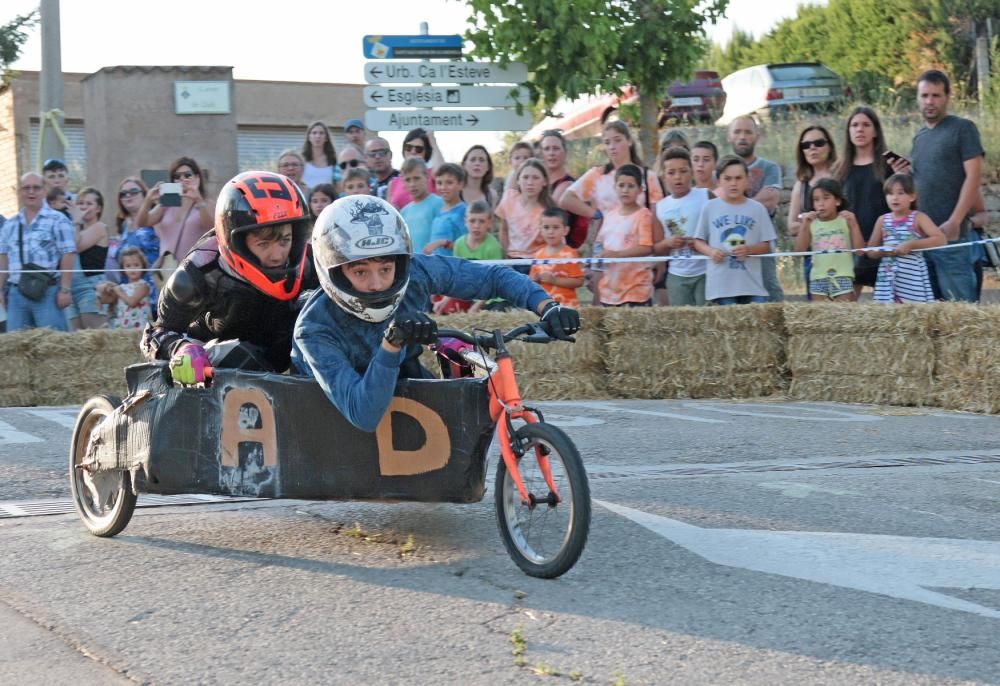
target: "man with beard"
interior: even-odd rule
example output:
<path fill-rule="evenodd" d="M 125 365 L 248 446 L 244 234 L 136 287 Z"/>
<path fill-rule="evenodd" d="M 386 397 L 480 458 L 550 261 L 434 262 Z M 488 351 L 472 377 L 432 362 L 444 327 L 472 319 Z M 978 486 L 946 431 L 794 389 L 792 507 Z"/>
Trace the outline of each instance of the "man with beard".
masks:
<path fill-rule="evenodd" d="M 775 163 L 756 156 L 755 147 L 760 135 L 758 125 L 752 117 L 746 115 L 735 118 L 729 125 L 728 138 L 734 153 L 746 163 L 749 173 L 746 195 L 764 205 L 772 220 L 777 210 L 782 180 L 781 167 Z M 767 291 L 771 302 L 780 302 L 784 300 L 784 292 L 777 277 L 775 257 L 760 257 L 763 285 Z M 772 241 L 771 251 L 777 246 Z"/>
<path fill-rule="evenodd" d="M 891 163 L 895 172 L 913 173 L 920 210 L 926 213 L 942 231 L 950 244 L 967 242 L 973 238 L 969 216 L 979 197 L 984 151 L 976 125 L 971 121 L 948 113 L 950 82 L 945 74 L 937 70 L 929 70 L 919 76 L 917 86 L 917 99 L 925 124 L 914 136 L 912 152 L 912 172 L 909 162 L 896 156 Z M 976 277 L 973 265 L 973 255 L 970 246 L 925 252 L 935 296 L 944 300 L 976 302 Z"/>

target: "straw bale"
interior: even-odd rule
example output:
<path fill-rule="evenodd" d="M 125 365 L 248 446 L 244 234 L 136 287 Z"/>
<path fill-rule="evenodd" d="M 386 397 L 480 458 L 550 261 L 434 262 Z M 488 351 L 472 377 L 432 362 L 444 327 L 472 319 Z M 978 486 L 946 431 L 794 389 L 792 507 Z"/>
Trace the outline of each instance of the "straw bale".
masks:
<path fill-rule="evenodd" d="M 739 307 L 671 308 L 612 310 L 605 315 L 605 328 L 608 333 L 606 360 L 609 390 L 617 397 L 657 398 L 672 397 L 754 397 L 778 392 L 784 387 L 784 332 L 782 307 L 778 305 L 752 305 Z"/>
<path fill-rule="evenodd" d="M 604 357 L 604 333 L 600 327 L 604 312 L 601 308 L 584 307 L 580 310 L 582 329 L 575 335 L 576 343 L 553 342 L 548 344 L 533 344 L 512 342 L 509 347 L 515 361 L 515 368 L 522 395 L 526 398 L 538 400 L 581 398 L 608 398 L 607 390 L 603 390 L 605 373 Z M 508 330 L 537 318 L 525 311 L 499 312 L 459 313 L 435 318 L 440 328 L 446 328 L 491 330 L 496 329 Z M 421 358 L 422 365 L 439 375 L 440 366 L 433 352 L 425 351 Z"/>
<path fill-rule="evenodd" d="M 28 353 L 35 340 L 47 333 L 36 330 L 24 331 L 0 335 L 0 402 L 0 406 L 28 406 L 36 404 L 32 386 L 32 377 L 35 372 L 29 360 Z"/>
<path fill-rule="evenodd" d="M 926 336 L 932 335 L 936 327 L 936 318 L 940 306 L 935 304 L 900 305 L 888 306 L 877 304 L 837 303 L 789 303 L 784 306 L 784 317 L 785 327 L 789 335 L 842 333 L 847 334 L 902 334 Z"/>
<path fill-rule="evenodd" d="M 958 303 L 948 303 L 940 305 L 935 315 L 938 335 L 935 341 L 936 359 L 934 398 L 938 405 L 951 409 L 992 413 L 1000 413 L 1000 354 L 997 350 L 997 342 L 1000 338 L 1000 307 L 993 305 L 986 306 Z"/>
<path fill-rule="evenodd" d="M 900 333 L 888 334 L 810 333 L 801 335 L 791 335 L 788 340 L 786 353 L 789 369 L 794 376 L 801 374 L 814 375 L 862 375 L 869 374 L 882 375 L 889 374 L 902 376 L 930 378 L 934 372 L 935 354 L 934 340 L 928 336 L 922 336 Z"/>
<path fill-rule="evenodd" d="M 917 406 L 932 405 L 934 397 L 932 379 L 928 377 L 911 377 L 887 374 L 873 375 L 841 374 L 804 374 L 797 374 L 792 378 L 789 389 L 789 395 L 794 398 L 809 400 L 836 401 L 841 402 Z"/>
<path fill-rule="evenodd" d="M 142 361 L 138 346 L 141 332 L 137 330 L 89 330 L 72 333 L 48 332 L 37 340 L 28 353 L 33 370 L 33 385 L 38 404 L 53 405 L 82 403 L 90 396 L 101 393 L 125 394 L 125 386 L 123 370 L 125 366 Z"/>

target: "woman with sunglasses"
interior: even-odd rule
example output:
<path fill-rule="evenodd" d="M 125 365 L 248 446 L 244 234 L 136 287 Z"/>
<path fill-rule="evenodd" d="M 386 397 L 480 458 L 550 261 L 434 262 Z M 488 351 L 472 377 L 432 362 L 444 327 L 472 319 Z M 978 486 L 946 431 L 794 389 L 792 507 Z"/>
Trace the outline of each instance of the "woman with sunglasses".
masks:
<path fill-rule="evenodd" d="M 340 179 L 339 169 L 336 165 L 337 161 L 337 156 L 328 127 L 321 121 L 315 121 L 309 125 L 301 153 L 304 160 L 304 168 L 302 174 L 302 182 L 311 189 L 323 184 L 336 184 Z"/>
<path fill-rule="evenodd" d="M 165 207 L 159 204 L 162 181 L 152 188 L 146 196 L 136 219 L 138 226 L 152 226 L 160 240 L 160 258 L 170 253 L 177 261 L 184 257 L 203 234 L 213 228 L 212 204 L 205 196 L 204 180 L 197 162 L 189 157 L 182 157 L 171 163 L 169 170 L 170 181 L 181 185 L 181 205 L 177 207 Z"/>
<path fill-rule="evenodd" d="M 818 181 L 824 178 L 832 178 L 834 164 L 836 160 L 836 151 L 833 139 L 826 128 L 820 125 L 809 125 L 799 134 L 796 152 L 797 167 L 796 172 L 797 180 L 794 185 L 791 194 L 787 224 L 790 237 L 796 237 L 803 225 L 802 215 L 813 211 L 812 198 L 812 189 Z M 809 284 L 812 262 L 811 257 L 807 256 L 803 258 L 803 271 L 805 283 Z M 807 290 L 807 300 L 812 300 L 812 294 Z"/>
<path fill-rule="evenodd" d="M 433 132 L 419 127 L 408 132 L 403 141 L 403 160 L 413 157 L 422 159 L 427 166 L 428 192 L 435 193 L 434 178 L 433 170 L 444 162 L 437 147 Z M 400 175 L 391 180 L 386 193 L 386 198 L 396 209 L 400 210 L 414 199 L 407 191 Z"/>
<path fill-rule="evenodd" d="M 117 233 L 109 239 L 109 247 L 106 265 L 106 276 L 109 281 L 120 283 L 123 278 L 118 268 L 117 254 L 126 247 L 135 247 L 141 250 L 149 264 L 153 264 L 159 255 L 160 242 L 154 229 L 149 226 L 142 226 L 137 219 L 148 189 L 138 177 L 126 177 L 119 185 L 116 220 Z"/>

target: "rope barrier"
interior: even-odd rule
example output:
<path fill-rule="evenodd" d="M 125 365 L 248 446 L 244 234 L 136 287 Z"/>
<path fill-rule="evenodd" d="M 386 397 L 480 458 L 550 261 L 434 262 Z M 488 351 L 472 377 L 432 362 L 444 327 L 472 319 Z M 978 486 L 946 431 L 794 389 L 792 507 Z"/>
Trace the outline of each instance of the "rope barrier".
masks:
<path fill-rule="evenodd" d="M 593 266 L 599 267 L 614 263 L 652 263 L 673 261 L 710 260 L 711 258 L 705 255 L 661 256 L 653 256 L 626 258 L 595 258 L 591 257 L 565 258 L 515 258 L 499 260 L 478 260 L 477 264 L 509 266 L 522 266 L 577 263 L 588 267 Z M 752 257 L 798 257 L 844 253 L 893 252 L 891 247 L 874 247 L 861 249 L 832 249 L 815 251 L 779 252 L 747 256 Z M 1000 244 L 1000 237 L 989 238 L 912 250 L 913 253 L 949 249 L 994 243 Z M 58 272 L 81 273 L 94 270 L 73 269 L 65 270 L 52 269 L 54 270 L 18 270 L 18 273 L 51 273 Z M 131 269 L 127 271 L 152 272 L 159 270 L 150 268 Z M 106 271 L 122 272 L 126 270 L 118 268 Z M 13 272 L 9 270 L 0 270 L 0 274 Z"/>

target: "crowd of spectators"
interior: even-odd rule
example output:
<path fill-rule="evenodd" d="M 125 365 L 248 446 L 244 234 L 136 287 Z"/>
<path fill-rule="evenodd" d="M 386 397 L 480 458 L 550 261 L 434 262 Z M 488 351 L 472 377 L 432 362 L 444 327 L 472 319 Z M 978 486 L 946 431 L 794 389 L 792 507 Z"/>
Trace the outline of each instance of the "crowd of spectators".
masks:
<path fill-rule="evenodd" d="M 574 178 L 567 168 L 567 146 L 560 131 L 546 131 L 538 140 L 517 142 L 507 153 L 510 173 L 497 180 L 493 157 L 484 145 L 470 146 L 458 164 L 444 160 L 433 132 L 415 128 L 405 136 L 398 159 L 384 137 L 368 136 L 360 119 L 344 123 L 345 143 L 337 150 L 327 124 L 317 120 L 306 127 L 302 148 L 282 151 L 273 166 L 302 189 L 313 217 L 342 195 L 369 194 L 384 198 L 401 211 L 409 226 L 415 252 L 494 260 L 508 258 L 560 302 L 576 305 L 586 283 L 594 305 L 623 306 L 734 304 L 781 301 L 784 297 L 775 266 L 776 234 L 774 220 L 783 186 L 781 165 L 755 154 L 761 128 L 751 116 L 733 119 L 726 132 L 730 150 L 720 150 L 710 141 L 689 141 L 679 129 L 665 131 L 655 167 L 646 168 L 630 128 L 619 120 L 604 125 L 600 144 L 607 161 Z M 803 272 L 809 299 L 855 301 L 867 286 L 879 302 L 978 301 L 982 283 L 981 250 L 970 242 L 987 221 L 980 183 L 984 153 L 975 123 L 948 113 L 951 85 L 943 72 L 927 71 L 918 78 L 917 101 L 925 125 L 915 134 L 909 157 L 888 150 L 878 114 L 870 107 L 858 106 L 845 118 L 841 140 L 823 125 L 810 124 L 799 132 L 786 228 L 798 251 L 845 251 L 803 258 Z M 137 176 L 121 180 L 113 221 L 101 193 L 92 187 L 70 193 L 65 163 L 46 160 L 41 173 L 28 172 L 18 182 L 19 213 L 0 224 L 0 303 L 6 310 L 8 331 L 45 326 L 60 330 L 107 327 L 143 327 L 155 314 L 158 287 L 213 223 L 213 200 L 207 196 L 200 167 L 194 159 L 181 156 L 170 165 L 168 176 L 180 193 L 166 193 L 162 182 L 148 189 Z M 505 308 L 503 301 L 472 303 L 441 298 L 434 306 L 436 312 Z M 530 260 L 580 256 L 606 259 L 585 270 L 574 264 L 530 264 Z M 668 256 L 669 260 L 621 263 L 614 258 Z"/>

